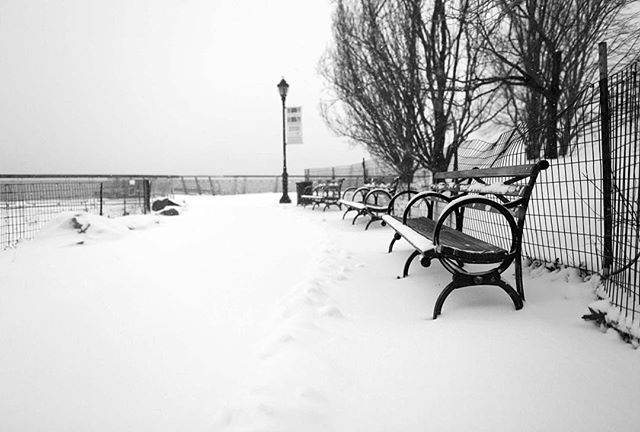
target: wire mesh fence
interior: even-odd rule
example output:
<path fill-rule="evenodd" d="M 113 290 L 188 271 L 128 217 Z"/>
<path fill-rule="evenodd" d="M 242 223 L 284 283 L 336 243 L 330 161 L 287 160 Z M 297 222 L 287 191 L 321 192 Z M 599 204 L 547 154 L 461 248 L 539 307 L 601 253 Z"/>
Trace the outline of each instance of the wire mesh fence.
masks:
<path fill-rule="evenodd" d="M 622 314 L 632 321 L 640 318 L 640 289 L 638 283 L 640 279 L 640 269 L 637 264 L 640 254 L 640 221 L 638 217 L 640 209 L 639 191 L 640 183 L 640 161 L 638 157 L 638 146 L 640 142 L 640 83 L 638 79 L 638 63 L 611 77 L 608 84 L 609 96 L 610 132 L 611 166 L 609 202 L 611 209 L 610 232 L 611 264 L 604 286 L 612 302 L 619 307 Z"/>
<path fill-rule="evenodd" d="M 531 163 L 551 155 L 549 169 L 541 172 L 531 198 L 523 240 L 523 255 L 532 259 L 578 268 L 587 273 L 602 274 L 604 288 L 610 299 L 630 322 L 640 319 L 640 236 L 638 232 L 640 228 L 640 154 L 640 84 L 638 78 L 638 62 L 618 73 L 585 88 L 577 102 L 566 109 L 558 120 L 558 131 L 554 149 L 544 139 L 544 127 L 528 130 L 513 130 L 501 135 L 496 142 L 469 140 L 461 145 L 449 169 L 465 169 L 496 167 Z M 504 241 L 499 222 L 485 219 L 493 217 L 481 211 L 483 216 L 465 215 L 466 228 L 482 239 L 492 238 L 493 243 Z M 344 172 L 355 173 L 363 177 L 368 167 L 379 167 L 381 175 L 394 176 L 394 172 L 375 160 L 349 166 L 307 170 L 308 174 L 325 175 Z M 429 173 L 420 169 L 414 178 L 414 185 L 429 185 Z"/>
<path fill-rule="evenodd" d="M 0 249 L 15 246 L 19 241 L 31 239 L 43 226 L 61 212 L 68 211 L 81 211 L 113 217 L 131 214 L 145 213 L 149 210 L 150 188 L 148 179 L 144 178 L 69 177 L 61 176 L 52 177 L 32 176 L 27 177 L 11 176 L 0 176 Z"/>
<path fill-rule="evenodd" d="M 602 199 L 601 189 L 598 185 L 602 183 L 599 121 L 597 116 L 580 116 L 581 132 L 572 138 L 570 146 L 560 151 L 560 147 L 564 147 L 559 139 L 556 145 L 559 156 L 551 160 L 549 169 L 540 173 L 530 203 L 523 240 L 523 255 L 530 258 L 575 267 L 591 272 L 600 272 L 602 263 Z M 497 142 L 490 144 L 480 141 L 470 141 L 463 143 L 458 150 L 458 169 L 495 167 L 526 164 L 541 159 L 548 149 L 538 144 L 544 130 L 540 129 L 525 131 L 511 131 L 503 134 Z M 599 112 L 599 94 L 596 86 L 585 91 L 576 111 L 571 110 L 566 112 Z M 530 146 L 536 146 L 539 150 L 533 155 Z"/>

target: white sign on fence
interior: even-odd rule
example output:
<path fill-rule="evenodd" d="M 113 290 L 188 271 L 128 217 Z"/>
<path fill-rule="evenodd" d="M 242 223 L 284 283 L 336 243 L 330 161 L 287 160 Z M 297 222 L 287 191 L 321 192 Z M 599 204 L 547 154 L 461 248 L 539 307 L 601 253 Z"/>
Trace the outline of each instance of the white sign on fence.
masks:
<path fill-rule="evenodd" d="M 286 134 L 287 138 L 286 143 L 289 144 L 302 144 L 302 107 L 286 107 Z"/>

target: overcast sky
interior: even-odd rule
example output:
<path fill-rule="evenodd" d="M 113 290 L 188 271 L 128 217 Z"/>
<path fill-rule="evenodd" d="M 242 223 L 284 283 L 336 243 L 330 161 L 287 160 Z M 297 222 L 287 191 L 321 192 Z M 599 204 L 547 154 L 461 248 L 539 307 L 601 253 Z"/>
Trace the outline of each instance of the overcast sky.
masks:
<path fill-rule="evenodd" d="M 331 0 L 0 0 L 0 173 L 89 173 L 276 174 L 282 171 L 281 105 L 276 86 L 282 76 L 291 84 L 287 106 L 303 105 L 304 145 L 288 146 L 289 173 L 301 173 L 305 167 L 360 162 L 365 152 L 332 135 L 317 113 L 323 85 L 317 74 L 318 60 L 330 42 Z"/>

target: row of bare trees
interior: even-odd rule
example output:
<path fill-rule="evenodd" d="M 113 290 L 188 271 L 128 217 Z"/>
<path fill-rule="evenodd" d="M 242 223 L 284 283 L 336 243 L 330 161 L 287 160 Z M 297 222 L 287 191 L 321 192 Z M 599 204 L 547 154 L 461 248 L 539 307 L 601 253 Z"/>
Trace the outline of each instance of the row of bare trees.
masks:
<path fill-rule="evenodd" d="M 566 153 L 576 132 L 571 122 L 558 122 L 560 112 L 571 109 L 584 84 L 594 79 L 597 68 L 597 43 L 602 40 L 608 41 L 611 50 L 621 61 L 637 60 L 638 23 L 632 13 L 626 13 L 635 1 L 629 0 L 336 0 L 333 21 L 334 43 L 322 60 L 320 71 L 334 97 L 322 104 L 323 116 L 330 127 L 337 133 L 365 146 L 371 154 L 383 160 L 409 182 L 419 166 L 434 171 L 446 170 L 457 153 L 457 147 L 479 128 L 492 124 L 536 132 L 529 137 L 528 158 L 555 158 Z"/>

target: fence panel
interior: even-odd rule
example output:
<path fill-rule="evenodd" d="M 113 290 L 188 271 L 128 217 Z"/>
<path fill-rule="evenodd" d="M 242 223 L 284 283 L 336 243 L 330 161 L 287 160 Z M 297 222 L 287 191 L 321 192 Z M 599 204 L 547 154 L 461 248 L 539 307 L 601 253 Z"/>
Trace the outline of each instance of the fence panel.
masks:
<path fill-rule="evenodd" d="M 40 229 L 60 212 L 69 211 L 81 211 L 108 216 L 120 216 L 129 214 L 144 213 L 148 211 L 150 194 L 144 178 L 89 178 L 56 176 L 56 178 L 35 176 L 21 178 L 17 176 L 0 176 L 0 250 L 16 245 L 19 241 L 33 238 Z"/>

